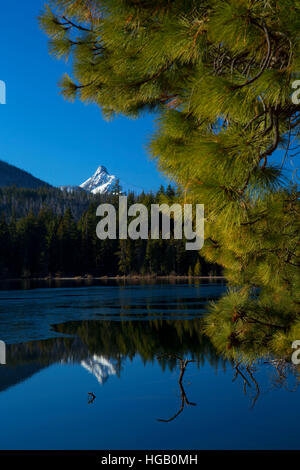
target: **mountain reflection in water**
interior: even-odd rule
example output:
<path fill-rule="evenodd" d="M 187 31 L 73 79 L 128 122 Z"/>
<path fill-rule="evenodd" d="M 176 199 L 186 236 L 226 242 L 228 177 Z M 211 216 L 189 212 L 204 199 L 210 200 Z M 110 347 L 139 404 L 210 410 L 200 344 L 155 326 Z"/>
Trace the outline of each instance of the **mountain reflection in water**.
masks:
<path fill-rule="evenodd" d="M 249 341 L 243 351 L 243 360 L 230 356 L 232 349 L 221 350 L 205 332 L 206 305 L 209 300 L 218 298 L 225 288 L 222 284 L 196 285 L 172 285 L 87 287 L 0 292 L 0 337 L 5 337 L 7 344 L 7 366 L 0 366 L 0 410 L 2 426 L 0 447 L 4 449 L 138 449 L 299 448 L 296 417 L 300 412 L 298 391 L 299 369 L 284 357 L 265 354 L 257 355 L 258 345 Z"/>
<path fill-rule="evenodd" d="M 254 365 L 225 360 L 223 356 L 217 353 L 207 336 L 203 334 L 203 327 L 201 319 L 177 320 L 164 320 L 160 318 L 156 320 L 140 321 L 92 321 L 70 322 L 53 326 L 54 331 L 66 337 L 51 338 L 46 340 L 7 346 L 7 360 L 8 366 L 1 371 L 1 391 L 26 379 L 40 370 L 53 364 L 79 364 L 96 378 L 98 384 L 104 385 L 111 375 L 120 377 L 127 359 L 132 360 L 136 355 L 140 357 L 144 364 L 156 362 L 162 370 L 168 369 L 178 374 L 178 380 L 181 397 L 181 413 L 185 405 L 196 405 L 188 401 L 182 380 L 189 363 L 194 362 L 200 374 L 201 367 L 207 363 L 216 370 L 232 371 L 232 381 L 240 381 L 242 392 L 249 397 L 252 408 L 262 392 L 256 377 L 256 373 L 260 368 L 269 370 L 269 386 L 274 388 L 283 387 L 291 391 L 297 389 L 299 376 L 297 368 L 283 360 L 266 358 L 259 361 Z"/>

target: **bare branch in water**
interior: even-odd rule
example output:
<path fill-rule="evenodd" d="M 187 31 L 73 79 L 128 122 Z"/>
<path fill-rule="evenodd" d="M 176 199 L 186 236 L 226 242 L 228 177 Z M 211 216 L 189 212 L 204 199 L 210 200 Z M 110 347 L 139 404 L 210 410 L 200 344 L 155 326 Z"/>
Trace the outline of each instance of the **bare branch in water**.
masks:
<path fill-rule="evenodd" d="M 182 381 L 188 364 L 196 361 L 192 360 L 184 359 L 176 355 L 162 355 L 161 357 L 165 356 L 173 358 L 175 358 L 179 361 L 180 369 L 180 374 L 178 382 L 179 384 L 181 395 L 181 405 L 179 409 L 171 418 L 167 419 L 157 419 L 158 421 L 163 422 L 170 422 L 177 418 L 182 412 L 184 409 L 185 405 L 190 406 L 196 406 L 196 403 L 190 402 L 187 397 Z"/>

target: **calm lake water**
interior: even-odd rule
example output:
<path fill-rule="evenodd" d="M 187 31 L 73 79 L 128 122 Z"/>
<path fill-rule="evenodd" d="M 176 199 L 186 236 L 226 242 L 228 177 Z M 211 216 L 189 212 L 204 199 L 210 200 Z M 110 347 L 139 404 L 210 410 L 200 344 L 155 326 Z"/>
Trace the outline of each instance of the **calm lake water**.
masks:
<path fill-rule="evenodd" d="M 300 413 L 300 396 L 293 376 L 280 381 L 272 366 L 261 361 L 256 368 L 245 394 L 242 375 L 235 378 L 234 366 L 218 357 L 209 341 L 202 333 L 199 319 L 205 314 L 207 302 L 220 296 L 227 289 L 223 283 L 157 284 L 115 284 L 89 285 L 68 283 L 46 285 L 40 284 L 3 284 L 0 293 L 0 339 L 7 343 L 7 365 L 0 366 L 0 414 L 1 418 L 0 449 L 299 449 L 298 420 Z M 183 382 L 179 383 L 181 359 L 195 360 L 186 366 Z"/>

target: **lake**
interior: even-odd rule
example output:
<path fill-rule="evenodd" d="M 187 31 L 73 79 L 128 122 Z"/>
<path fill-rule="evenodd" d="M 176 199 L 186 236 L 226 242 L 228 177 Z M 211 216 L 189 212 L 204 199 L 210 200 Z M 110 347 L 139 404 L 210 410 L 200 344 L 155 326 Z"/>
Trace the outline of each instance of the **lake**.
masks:
<path fill-rule="evenodd" d="M 240 370 L 217 354 L 202 330 L 201 320 L 207 311 L 207 302 L 218 299 L 226 290 L 226 285 L 221 282 L 157 283 L 76 282 L 71 281 L 56 283 L 2 283 L 0 293 L 0 338 L 7 344 L 7 364 L 0 366 L 0 406 L 1 426 L 0 449 L 237 449 L 299 449 L 298 422 L 300 403 L 297 377 L 288 371 L 282 376 L 270 361 L 262 360 L 248 371 Z"/>

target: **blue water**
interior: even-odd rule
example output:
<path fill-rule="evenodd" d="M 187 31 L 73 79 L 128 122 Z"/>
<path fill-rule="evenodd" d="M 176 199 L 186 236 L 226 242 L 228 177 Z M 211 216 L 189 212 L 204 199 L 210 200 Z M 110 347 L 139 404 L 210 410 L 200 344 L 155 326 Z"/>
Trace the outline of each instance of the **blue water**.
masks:
<path fill-rule="evenodd" d="M 43 288 L 23 290 L 0 290 L 0 338 L 7 343 L 16 343 L 59 336 L 51 330 L 51 325 L 70 321 L 91 320 L 121 320 L 165 317 L 180 318 L 191 318 L 205 312 L 206 304 L 209 299 L 217 299 L 225 290 L 224 284 L 199 284 L 190 285 L 182 284 L 166 284 L 122 285 L 97 286 L 74 288 Z"/>
<path fill-rule="evenodd" d="M 254 373 L 259 389 L 259 397 L 254 384 L 244 395 L 242 379 L 234 380 L 233 367 L 217 356 L 198 330 L 199 319 L 205 312 L 204 304 L 209 299 L 216 298 L 227 288 L 221 284 L 163 284 L 159 285 L 96 286 L 88 287 L 0 291 L 0 338 L 7 342 L 7 366 L 0 366 L 0 412 L 1 420 L 0 449 L 299 449 L 298 418 L 300 410 L 299 391 L 288 391 L 286 386 L 294 387 L 294 382 L 279 387 L 273 367 L 265 363 L 258 364 Z M 187 366 L 182 385 L 186 400 L 181 410 L 183 394 L 179 384 L 180 364 L 173 355 L 196 360 Z M 96 398 L 90 404 L 88 392 L 93 392 Z"/>

